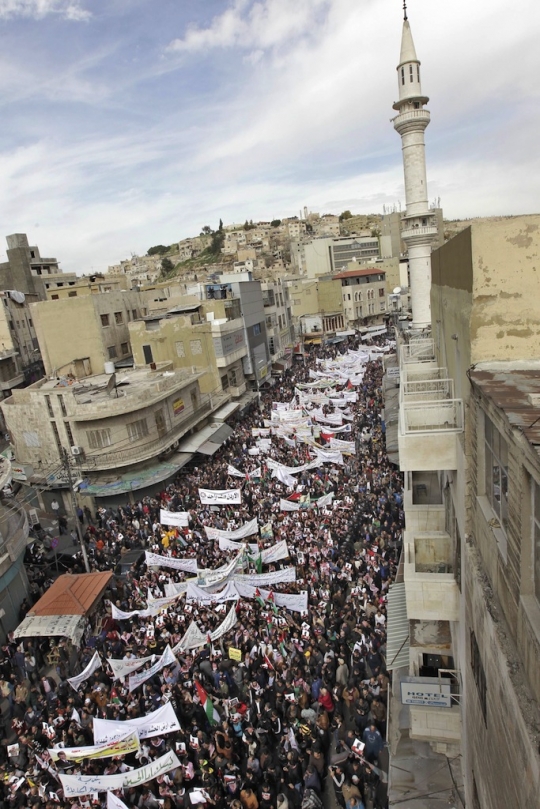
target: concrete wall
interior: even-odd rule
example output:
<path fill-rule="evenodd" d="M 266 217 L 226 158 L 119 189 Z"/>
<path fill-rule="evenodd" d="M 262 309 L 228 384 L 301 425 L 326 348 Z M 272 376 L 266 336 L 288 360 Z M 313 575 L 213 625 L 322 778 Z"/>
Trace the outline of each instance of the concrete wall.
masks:
<path fill-rule="evenodd" d="M 116 347 L 116 360 L 131 356 L 129 322 L 141 315 L 142 301 L 139 293 L 134 291 L 121 291 L 61 300 L 40 302 L 32 305 L 31 310 L 47 376 L 55 371 L 67 372 L 74 360 L 89 357 L 91 364 L 91 374 L 102 373 L 104 369 L 104 363 L 110 359 L 108 349 L 111 345 Z M 102 326 L 101 315 L 109 315 L 109 325 Z M 115 317 L 117 312 L 121 313 L 122 323 L 118 324 Z M 122 350 L 122 345 L 127 343 L 127 351 Z M 80 370 L 71 371 L 77 375 L 81 374 Z"/>

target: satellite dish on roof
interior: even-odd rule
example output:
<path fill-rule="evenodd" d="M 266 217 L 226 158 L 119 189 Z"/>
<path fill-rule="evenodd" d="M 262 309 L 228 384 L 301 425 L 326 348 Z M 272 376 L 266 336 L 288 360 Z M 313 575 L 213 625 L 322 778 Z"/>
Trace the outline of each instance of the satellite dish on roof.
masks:
<path fill-rule="evenodd" d="M 398 286 L 393 289 L 393 294 L 400 294 L 402 290 L 401 291 L 401 287 Z"/>
<path fill-rule="evenodd" d="M 112 392 L 116 387 L 116 373 L 112 373 L 108 381 L 107 382 L 105 390 L 106 394 L 110 395 Z"/>

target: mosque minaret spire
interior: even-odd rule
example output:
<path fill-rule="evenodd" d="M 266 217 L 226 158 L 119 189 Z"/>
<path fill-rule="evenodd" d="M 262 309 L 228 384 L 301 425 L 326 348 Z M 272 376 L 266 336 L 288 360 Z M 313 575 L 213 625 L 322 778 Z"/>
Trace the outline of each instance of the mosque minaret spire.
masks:
<path fill-rule="evenodd" d="M 425 106 L 429 100 L 422 92 L 420 68 L 407 15 L 406 0 L 403 5 L 404 13 L 400 59 L 397 69 L 398 75 L 399 98 L 392 107 L 399 113 L 393 120 L 394 127 L 401 137 L 402 143 L 406 204 L 406 211 L 402 219 L 402 238 L 407 247 L 409 259 L 410 293 L 413 329 L 423 329 L 431 326 L 430 298 L 431 278 L 431 246 L 437 235 L 437 230 L 434 213 L 429 209 L 426 172 L 424 132 L 430 121 L 430 114 Z"/>

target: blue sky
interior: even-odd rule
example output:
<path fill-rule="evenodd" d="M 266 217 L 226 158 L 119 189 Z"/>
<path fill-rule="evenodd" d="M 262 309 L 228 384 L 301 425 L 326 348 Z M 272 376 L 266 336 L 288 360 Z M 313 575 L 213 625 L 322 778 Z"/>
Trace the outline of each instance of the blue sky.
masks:
<path fill-rule="evenodd" d="M 0 261 L 5 250 L 3 235 L 22 231 L 48 255 L 58 256 L 65 271 L 94 272 L 157 243 L 169 243 L 199 232 L 202 225 L 297 214 L 303 205 L 320 212 L 379 212 L 404 198 L 400 141 L 389 121 L 397 91 L 396 71 L 401 33 L 401 0 L 0 0 Z M 540 23 L 540 3 L 524 0 L 512 7 L 502 0 L 409 1 L 409 16 L 433 121 L 426 132 L 430 199 L 440 198 L 447 218 L 537 212 L 540 207 L 539 93 L 540 53 L 536 41 Z"/>

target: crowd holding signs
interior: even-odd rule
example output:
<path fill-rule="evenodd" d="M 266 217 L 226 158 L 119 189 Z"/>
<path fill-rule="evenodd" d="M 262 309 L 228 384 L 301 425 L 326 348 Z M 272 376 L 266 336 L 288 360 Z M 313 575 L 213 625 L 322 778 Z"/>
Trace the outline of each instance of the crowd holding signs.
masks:
<path fill-rule="evenodd" d="M 95 570 L 114 568 L 124 552 L 138 546 L 146 552 L 126 577 L 115 575 L 77 650 L 62 642 L 56 671 L 40 678 L 30 675 L 23 660 L 30 655 L 43 670 L 47 640 L 8 638 L 0 686 L 9 703 L 13 741 L 4 751 L 4 805 L 18 807 L 186 807 L 200 804 L 221 809 L 319 809 L 327 781 L 341 806 L 359 807 L 368 793 L 380 808 L 386 804 L 385 774 L 380 761 L 384 745 L 388 680 L 385 669 L 386 594 L 395 572 L 401 541 L 401 478 L 385 454 L 381 396 L 382 354 L 392 347 L 382 338 L 368 349 L 351 337 L 339 349 L 315 349 L 302 366 L 285 372 L 274 388 L 262 396 L 262 413 L 255 407 L 231 424 L 236 430 L 214 457 L 184 472 L 158 496 L 86 517 L 85 539 Z"/>

